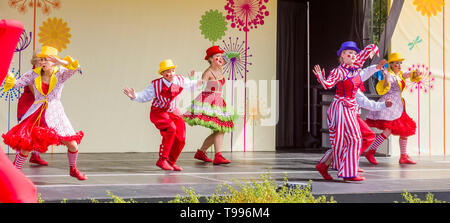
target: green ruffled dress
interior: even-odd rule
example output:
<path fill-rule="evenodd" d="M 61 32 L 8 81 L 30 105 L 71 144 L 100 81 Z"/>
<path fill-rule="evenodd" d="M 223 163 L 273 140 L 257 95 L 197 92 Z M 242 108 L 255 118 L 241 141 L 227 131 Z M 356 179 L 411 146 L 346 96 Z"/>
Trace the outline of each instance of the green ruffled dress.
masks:
<path fill-rule="evenodd" d="M 208 81 L 205 90 L 202 92 L 193 100 L 191 105 L 185 114 L 183 114 L 183 120 L 191 126 L 198 125 L 206 127 L 219 132 L 229 132 L 233 131 L 234 127 L 234 122 L 238 117 L 237 112 L 232 108 L 227 106 L 222 96 L 222 87 L 225 83 L 225 78 L 218 81 Z"/>

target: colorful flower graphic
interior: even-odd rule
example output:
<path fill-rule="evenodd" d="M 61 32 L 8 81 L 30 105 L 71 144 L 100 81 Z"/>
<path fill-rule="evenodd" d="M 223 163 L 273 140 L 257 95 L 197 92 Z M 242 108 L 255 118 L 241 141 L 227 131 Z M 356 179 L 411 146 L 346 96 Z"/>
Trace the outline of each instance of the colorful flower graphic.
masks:
<path fill-rule="evenodd" d="M 212 42 L 212 46 L 218 40 L 224 36 L 227 29 L 227 23 L 225 17 L 222 13 L 217 10 L 210 10 L 205 12 L 205 13 L 200 21 L 200 29 L 203 36 L 207 39 Z"/>
<path fill-rule="evenodd" d="M 29 36 L 28 36 L 26 31 L 24 31 L 21 35 L 18 43 L 16 47 L 15 53 L 16 52 L 20 52 L 24 50 L 30 45 L 32 36 L 32 32 L 29 32 Z"/>
<path fill-rule="evenodd" d="M 225 58 L 227 62 L 223 67 L 223 72 L 228 74 L 228 80 L 237 80 L 238 75 L 239 76 L 244 79 L 245 59 L 245 46 L 244 48 L 245 43 L 244 41 L 240 42 L 237 36 L 234 42 L 230 36 L 227 41 L 223 40 L 222 43 L 224 44 L 219 47 L 224 50 Z M 247 56 L 247 65 L 251 65 L 253 64 L 248 62 L 248 58 L 253 56 L 251 54 Z M 251 49 L 247 46 L 247 50 Z M 247 72 L 249 71 L 247 68 Z"/>
<path fill-rule="evenodd" d="M 45 20 L 39 28 L 40 31 L 38 35 L 40 37 L 39 42 L 44 45 L 51 46 L 57 48 L 59 52 L 67 48 L 67 44 L 69 44 L 71 35 L 70 33 L 70 29 L 67 25 L 67 22 L 64 22 L 61 18 L 57 19 L 56 17 L 52 19 L 48 18 L 46 22 Z"/>
<path fill-rule="evenodd" d="M 407 82 L 407 88 L 409 88 L 409 92 L 413 94 L 415 90 L 417 90 L 418 98 L 418 123 L 417 121 L 418 127 L 418 152 L 420 156 L 420 135 L 421 131 L 420 124 L 420 92 L 422 91 L 425 93 L 429 93 L 430 90 L 434 88 L 432 83 L 435 79 L 432 75 L 430 70 L 427 66 L 419 64 L 415 64 L 408 68 L 408 71 L 417 70 L 417 71 L 422 77 L 420 81 L 416 82 L 410 82 L 412 81 Z M 428 151 L 431 153 L 431 150 Z"/>
<path fill-rule="evenodd" d="M 267 11 L 267 7 L 265 5 L 269 0 L 227 0 L 227 4 L 225 5 L 225 9 L 228 13 L 226 19 L 231 21 L 231 27 L 239 29 L 239 31 L 244 31 L 245 35 L 245 48 L 244 59 L 244 75 L 245 93 L 244 98 L 247 98 L 247 57 L 248 32 L 252 29 L 258 28 L 258 25 L 264 25 L 264 17 L 269 15 L 269 11 Z M 246 125 L 245 125 L 247 113 L 247 107 L 245 104 L 244 119 L 244 153 L 246 149 Z"/>
<path fill-rule="evenodd" d="M 416 6 L 416 11 L 420 12 L 422 16 L 428 15 L 427 16 L 429 17 L 438 15 L 437 14 L 437 12 L 441 12 L 444 4 L 444 0 L 414 0 L 413 3 L 414 6 Z"/>
<path fill-rule="evenodd" d="M 223 45 L 219 47 L 224 51 L 225 59 L 227 62 L 223 67 L 224 74 L 228 73 L 228 80 L 232 80 L 232 98 L 231 105 L 234 106 L 234 82 L 239 75 L 242 78 L 244 78 L 244 74 L 249 71 L 245 65 L 246 64 L 251 65 L 252 64 L 247 62 L 248 57 L 252 57 L 252 55 L 247 55 L 246 52 L 250 49 L 249 47 L 245 48 L 245 41 L 240 42 L 237 36 L 234 42 L 230 36 L 227 43 L 224 39 L 223 41 Z M 233 142 L 233 132 L 231 132 L 231 151 L 233 147 L 232 140 Z"/>
<path fill-rule="evenodd" d="M 225 9 L 228 13 L 226 19 L 231 21 L 231 28 L 237 28 L 241 31 L 247 32 L 251 29 L 256 28 L 260 25 L 264 25 L 264 17 L 269 15 L 269 12 L 264 4 L 268 2 L 268 0 L 227 0 L 227 4 L 225 5 Z"/>
<path fill-rule="evenodd" d="M 428 68 L 431 69 L 431 51 L 430 47 L 431 37 L 431 16 L 436 16 L 438 11 L 439 12 L 443 11 L 444 1 L 445 0 L 414 0 L 412 5 L 416 6 L 416 11 L 420 13 L 421 13 L 422 16 L 427 16 L 428 20 Z M 429 143 L 428 145 L 430 149 L 431 147 L 431 111 L 431 93 L 429 93 L 428 95 L 429 101 L 428 105 L 429 104 L 428 108 L 429 112 L 428 122 L 429 126 Z M 428 86 L 431 90 L 431 79 L 429 79 Z M 444 120 L 445 118 L 445 100 L 444 102 Z M 443 88 L 445 93 L 445 81 L 443 83 Z M 445 123 L 444 125 L 444 134 L 445 132 Z M 444 93 L 444 97 L 445 99 L 445 95 Z M 445 55 L 445 50 L 444 53 Z M 445 79 L 445 75 L 444 78 Z"/>
<path fill-rule="evenodd" d="M 409 89 L 410 93 L 413 93 L 415 89 L 416 90 L 421 91 L 421 89 L 424 93 L 428 93 L 434 87 L 432 82 L 436 79 L 432 76 L 432 75 L 428 67 L 423 64 L 415 64 L 408 68 L 408 71 L 417 70 L 420 75 L 422 76 L 421 80 L 417 82 L 412 82 L 410 81 L 406 84 Z M 427 85 L 430 81 L 431 85 Z"/>
<path fill-rule="evenodd" d="M 60 1 L 58 0 L 35 0 L 37 1 L 31 0 L 9 0 L 8 4 L 9 2 L 10 7 L 17 8 L 19 12 L 23 13 L 27 13 L 27 8 L 32 8 L 36 7 L 41 9 L 43 13 L 47 15 L 51 12 L 51 8 L 58 9 L 60 8 Z"/>

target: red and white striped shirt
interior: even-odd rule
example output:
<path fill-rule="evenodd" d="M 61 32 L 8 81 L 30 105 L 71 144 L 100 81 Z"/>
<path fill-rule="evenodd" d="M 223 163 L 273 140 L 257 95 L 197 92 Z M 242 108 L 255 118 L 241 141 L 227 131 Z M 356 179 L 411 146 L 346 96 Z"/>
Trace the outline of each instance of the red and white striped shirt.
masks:
<path fill-rule="evenodd" d="M 353 65 L 348 65 L 343 63 L 339 66 L 331 71 L 328 77 L 329 78 L 325 78 L 325 74 L 321 73 L 316 76 L 321 85 L 326 89 L 329 89 L 333 87 L 340 81 L 345 79 L 349 74 L 353 70 L 357 70 L 361 68 L 365 62 L 369 57 L 370 53 L 378 54 L 379 50 L 377 46 L 373 44 L 370 44 L 363 49 L 360 53 L 356 55 L 356 59 Z M 373 73 L 369 72 L 367 76 L 362 73 L 361 77 L 363 81 L 367 80 Z"/>
<path fill-rule="evenodd" d="M 170 82 L 163 78 L 160 78 L 153 81 L 144 91 L 136 93 L 136 98 L 131 100 L 138 102 L 144 103 L 153 100 L 152 107 L 159 108 L 168 112 L 174 112 L 177 108 L 177 96 L 181 93 L 184 88 L 194 88 L 198 81 L 187 78 L 180 75 L 175 75 L 172 82 Z"/>

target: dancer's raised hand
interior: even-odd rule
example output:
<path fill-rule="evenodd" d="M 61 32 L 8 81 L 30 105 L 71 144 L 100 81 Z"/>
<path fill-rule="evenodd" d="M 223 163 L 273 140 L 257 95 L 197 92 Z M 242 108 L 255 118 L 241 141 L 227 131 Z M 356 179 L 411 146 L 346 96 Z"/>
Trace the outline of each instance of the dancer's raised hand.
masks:
<path fill-rule="evenodd" d="M 322 71 L 319 65 L 315 65 L 313 71 L 314 74 L 318 77 L 323 77 L 323 75 L 325 72 L 323 68 Z"/>
<path fill-rule="evenodd" d="M 123 90 L 124 94 L 130 98 L 130 99 L 134 99 L 136 98 L 136 94 L 134 88 L 128 88 L 128 86 L 126 86 Z"/>

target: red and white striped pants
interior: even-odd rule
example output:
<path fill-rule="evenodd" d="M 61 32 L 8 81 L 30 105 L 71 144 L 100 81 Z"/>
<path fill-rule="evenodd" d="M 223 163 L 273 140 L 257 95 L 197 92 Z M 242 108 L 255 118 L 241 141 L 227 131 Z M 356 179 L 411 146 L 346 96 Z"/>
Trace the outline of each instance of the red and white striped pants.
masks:
<path fill-rule="evenodd" d="M 362 140 L 360 128 L 357 117 L 358 117 L 356 106 L 356 101 L 336 96 L 335 97 L 327 112 L 327 120 L 329 128 L 331 146 L 333 153 L 333 168 L 338 171 L 338 177 L 348 178 L 349 177 L 354 177 L 358 175 L 359 160 L 359 156 Z"/>

